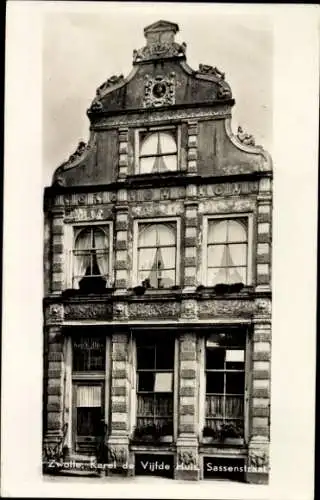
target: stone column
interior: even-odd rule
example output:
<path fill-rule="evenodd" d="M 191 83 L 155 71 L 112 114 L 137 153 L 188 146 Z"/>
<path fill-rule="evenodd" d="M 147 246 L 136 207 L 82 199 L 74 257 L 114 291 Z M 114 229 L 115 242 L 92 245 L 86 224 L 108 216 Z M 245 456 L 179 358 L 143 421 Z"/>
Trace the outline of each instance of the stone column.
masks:
<path fill-rule="evenodd" d="M 198 241 L 199 230 L 198 217 L 198 203 L 193 199 L 187 199 L 185 202 L 185 221 L 184 250 L 185 253 L 184 258 L 184 291 L 195 291 L 197 284 L 197 263 Z M 188 186 L 188 194 L 193 197 L 194 193 L 194 187 L 196 191 L 196 186 Z"/>
<path fill-rule="evenodd" d="M 65 375 L 65 340 L 61 330 L 61 326 L 63 318 L 63 306 L 60 304 L 51 304 L 46 311 L 46 320 L 45 335 L 47 335 L 47 365 L 46 410 L 46 433 L 44 437 L 44 461 L 51 459 L 58 461 L 62 459 L 65 443 L 66 445 L 67 428 L 64 411 L 65 383 L 64 381 Z"/>
<path fill-rule="evenodd" d="M 258 205 L 257 243 L 256 274 L 257 291 L 260 290 L 271 290 L 271 252 L 272 230 L 272 209 L 271 186 L 271 182 L 270 178 L 265 178 L 260 180 L 259 189 L 259 194 L 257 199 Z"/>
<path fill-rule="evenodd" d="M 115 258 L 115 282 L 116 294 L 121 294 L 126 293 L 128 285 L 128 207 L 126 203 L 127 199 L 127 190 L 118 190 L 118 205 L 115 206 Z"/>
<path fill-rule="evenodd" d="M 52 240 L 52 272 L 51 289 L 52 293 L 57 294 L 61 293 L 64 288 L 65 280 L 65 260 L 64 237 L 64 208 L 54 208 L 52 211 L 52 224 L 51 228 Z"/>
<path fill-rule="evenodd" d="M 270 314 L 271 304 L 268 299 L 256 299 L 257 306 L 266 313 L 255 317 L 254 322 L 254 327 L 252 351 L 252 383 L 251 418 L 248 464 L 251 468 L 259 468 L 255 473 L 254 470 L 247 472 L 247 481 L 254 483 L 267 483 L 269 471 L 269 445 L 270 423 L 270 386 L 271 368 L 270 364 L 271 344 L 271 327 Z"/>
<path fill-rule="evenodd" d="M 129 470 L 126 466 L 129 462 L 129 439 L 130 417 L 130 398 L 129 375 L 129 346 L 127 333 L 114 333 L 112 337 L 112 364 L 111 387 L 111 432 L 108 441 L 108 461 L 115 466 L 107 472 L 111 474 L 114 472 L 128 474 Z"/>
<path fill-rule="evenodd" d="M 179 358 L 180 364 L 179 368 L 178 423 L 177 454 L 175 468 L 175 479 L 197 480 L 200 479 L 197 429 L 198 431 L 198 389 L 197 348 L 196 350 L 197 342 L 196 336 L 193 332 L 180 335 L 179 344 Z M 195 314 L 195 305 L 190 303 L 191 301 L 186 301 L 184 309 L 187 315 L 190 316 L 192 310 Z"/>

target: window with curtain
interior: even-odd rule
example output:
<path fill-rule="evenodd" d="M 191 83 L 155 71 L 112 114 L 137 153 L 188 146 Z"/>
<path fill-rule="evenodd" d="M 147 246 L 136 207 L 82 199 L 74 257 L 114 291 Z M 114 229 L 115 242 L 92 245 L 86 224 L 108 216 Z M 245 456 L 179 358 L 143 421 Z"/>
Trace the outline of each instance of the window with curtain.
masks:
<path fill-rule="evenodd" d="M 208 221 L 207 258 L 207 283 L 210 287 L 219 284 L 227 284 L 240 283 L 247 284 L 248 258 L 248 227 L 246 218 L 238 218 L 236 219 L 213 219 Z"/>
<path fill-rule="evenodd" d="M 176 284 L 176 279 L 177 227 L 175 223 L 152 223 L 148 224 L 139 224 L 138 243 L 138 283 L 148 280 L 151 288 L 169 288 Z"/>
<path fill-rule="evenodd" d="M 109 248 L 110 244 L 109 239 L 109 227 L 92 226 L 90 227 L 82 228 L 78 230 L 75 236 L 73 254 L 73 288 L 79 288 L 80 281 L 85 278 L 103 277 L 107 282 L 109 279 Z"/>
<path fill-rule="evenodd" d="M 176 130 L 161 130 L 154 132 L 142 132 L 140 135 L 139 168 L 139 173 L 143 174 L 168 172 L 177 170 L 177 143 Z"/>
<path fill-rule="evenodd" d="M 233 334 L 223 333 L 210 335 L 206 339 L 205 361 L 206 381 L 205 419 L 206 435 L 211 436 L 219 440 L 225 437 L 240 438 L 244 438 L 244 410 L 245 388 L 245 335 L 239 332 Z"/>
<path fill-rule="evenodd" d="M 143 430 L 147 433 L 150 428 L 160 435 L 173 435 L 173 390 L 174 368 L 174 339 L 170 338 L 160 338 L 151 340 L 137 339 L 137 421 L 136 426 L 138 431 L 143 434 Z"/>

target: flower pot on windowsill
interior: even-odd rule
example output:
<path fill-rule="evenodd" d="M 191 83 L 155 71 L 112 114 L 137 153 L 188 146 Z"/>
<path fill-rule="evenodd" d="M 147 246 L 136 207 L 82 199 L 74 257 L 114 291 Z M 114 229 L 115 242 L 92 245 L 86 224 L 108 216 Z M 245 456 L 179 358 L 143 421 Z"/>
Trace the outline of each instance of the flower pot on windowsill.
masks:
<path fill-rule="evenodd" d="M 133 291 L 137 296 L 141 296 L 145 294 L 146 288 L 144 286 L 140 285 L 133 287 Z"/>
<path fill-rule="evenodd" d="M 82 293 L 101 293 L 105 292 L 106 288 L 106 280 L 104 277 L 100 276 L 85 276 L 80 280 L 79 284 L 79 288 Z"/>

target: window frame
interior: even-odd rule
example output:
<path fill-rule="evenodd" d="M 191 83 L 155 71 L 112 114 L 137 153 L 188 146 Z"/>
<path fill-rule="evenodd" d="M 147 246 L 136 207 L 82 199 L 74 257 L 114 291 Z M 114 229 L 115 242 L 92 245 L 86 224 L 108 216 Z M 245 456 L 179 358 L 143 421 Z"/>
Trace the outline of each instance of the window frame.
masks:
<path fill-rule="evenodd" d="M 249 327 L 249 321 L 245 329 L 244 356 L 244 402 L 243 425 L 244 432 L 243 439 L 244 445 L 248 444 L 250 435 L 251 402 L 252 390 L 252 332 Z M 206 364 L 206 341 L 208 338 L 208 334 L 206 334 L 201 337 L 199 344 L 200 354 L 200 361 L 199 368 L 200 372 L 199 391 L 199 428 L 201 441 L 204 441 L 203 430 L 206 425 Z M 225 331 L 232 325 L 225 324 Z M 243 327 L 242 323 L 237 326 Z M 236 336 L 236 327 L 234 333 Z M 212 332 L 214 334 L 214 327 Z"/>
<path fill-rule="evenodd" d="M 246 283 L 244 283 L 245 286 L 249 286 L 253 284 L 253 213 L 247 213 L 249 212 L 241 213 L 237 213 L 215 214 L 203 215 L 203 235 L 202 242 L 203 246 L 202 251 L 202 270 L 201 272 L 202 282 L 204 286 L 213 286 L 208 284 L 208 233 L 209 225 L 210 221 L 215 220 L 223 219 L 230 220 L 242 219 L 246 219 L 247 223 L 247 276 Z"/>
<path fill-rule="evenodd" d="M 135 375 L 135 382 L 133 388 L 132 398 L 134 402 L 132 409 L 131 421 L 132 423 L 131 434 L 137 426 L 137 419 L 142 417 L 138 417 L 137 407 L 138 409 L 138 393 L 145 394 L 155 394 L 155 391 L 139 391 L 139 372 L 151 372 L 172 373 L 173 380 L 172 381 L 172 391 L 167 393 L 172 395 L 172 406 L 173 410 L 172 415 L 172 439 L 174 442 L 177 437 L 178 427 L 178 399 L 179 371 L 178 360 L 179 340 L 177 337 L 173 337 L 172 341 L 173 347 L 173 366 L 171 370 L 167 369 L 138 369 L 138 352 L 139 342 L 137 337 L 135 336 L 133 344 L 134 344 L 134 349 L 133 368 Z"/>
<path fill-rule="evenodd" d="M 180 171 L 181 169 L 181 126 L 177 124 L 178 125 L 157 126 L 147 127 L 143 127 L 135 129 L 134 134 L 134 175 L 154 175 L 173 174 Z M 172 131 L 176 131 L 176 142 L 177 150 L 176 154 L 177 158 L 177 169 L 163 173 L 146 173 L 140 172 L 140 152 L 141 138 L 141 134 L 145 132 L 149 132 L 151 133 Z"/>
<path fill-rule="evenodd" d="M 135 219 L 133 222 L 133 252 L 132 281 L 132 286 L 138 286 L 142 284 L 138 280 L 139 269 L 138 268 L 138 250 L 139 228 L 139 224 L 153 224 L 172 223 L 176 224 L 176 261 L 175 278 L 175 282 L 173 286 L 179 286 L 181 277 L 180 276 L 181 256 L 180 258 L 181 238 L 181 219 L 178 217 L 161 217 L 157 218 Z M 161 288 L 160 290 L 170 290 L 170 288 Z M 154 288 L 153 290 L 157 290 L 159 289 Z"/>
<path fill-rule="evenodd" d="M 112 367 L 111 352 L 111 338 L 107 335 L 102 335 L 105 339 L 105 357 L 104 370 L 94 371 L 73 371 L 73 362 L 74 352 L 73 343 L 80 335 L 72 334 L 68 336 L 66 347 L 66 392 L 65 401 L 66 409 L 69 409 L 68 416 L 68 428 L 67 441 L 69 448 L 73 454 L 79 454 L 76 450 L 76 419 L 75 415 L 76 411 L 75 401 L 76 393 L 76 387 L 80 385 L 99 385 L 102 387 L 101 404 L 105 423 L 109 428 L 111 403 L 110 392 Z M 95 334 L 83 333 L 86 337 L 95 338 Z"/>
<path fill-rule="evenodd" d="M 85 221 L 73 222 L 65 226 L 68 226 L 66 238 L 66 265 L 65 288 L 73 288 L 74 272 L 74 255 L 76 235 L 76 229 L 79 229 L 79 233 L 82 229 L 89 228 L 95 226 L 99 226 L 102 230 L 108 226 L 109 236 L 109 267 L 109 279 L 112 283 L 114 280 L 114 274 L 113 251 L 113 221 L 98 221 Z"/>

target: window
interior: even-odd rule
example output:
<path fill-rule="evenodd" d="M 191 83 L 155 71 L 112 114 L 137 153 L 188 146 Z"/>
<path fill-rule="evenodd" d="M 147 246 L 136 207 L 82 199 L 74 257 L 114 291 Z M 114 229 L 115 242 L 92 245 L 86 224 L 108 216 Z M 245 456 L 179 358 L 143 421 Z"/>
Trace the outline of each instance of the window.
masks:
<path fill-rule="evenodd" d="M 166 338 L 148 340 L 137 339 L 137 419 L 136 428 L 137 432 L 140 436 L 149 432 L 154 435 L 173 435 L 173 397 L 174 351 L 174 340 Z"/>
<path fill-rule="evenodd" d="M 140 223 L 138 226 L 137 263 L 138 269 L 138 283 L 147 282 L 150 287 L 155 288 L 169 288 L 176 284 L 177 254 L 177 223 L 165 222 L 157 223 L 151 222 L 149 223 Z"/>
<path fill-rule="evenodd" d="M 227 333 L 219 333 L 210 335 L 206 340 L 206 385 L 205 418 L 205 426 L 204 435 L 213 437 L 218 440 L 228 437 L 231 438 L 244 438 L 244 405 L 245 383 L 245 334 L 238 332 L 233 334 Z"/>
<path fill-rule="evenodd" d="M 247 218 L 238 218 L 232 219 L 224 219 L 220 218 L 208 220 L 207 247 L 207 285 L 212 286 L 219 284 L 248 283 L 248 227 Z"/>
<path fill-rule="evenodd" d="M 106 341 L 105 337 L 80 336 L 79 338 L 73 339 L 72 360 L 73 409 L 73 448 L 75 452 L 90 453 L 94 453 L 97 449 L 99 438 L 104 434 L 104 403 L 106 356 Z"/>
<path fill-rule="evenodd" d="M 97 283 L 99 280 L 105 287 L 110 281 L 110 241 L 109 226 L 90 226 L 88 227 L 75 227 L 73 254 L 73 279 L 72 288 L 80 288 L 89 283 Z"/>
<path fill-rule="evenodd" d="M 169 130 L 147 131 L 141 131 L 139 135 L 139 160 L 138 171 L 140 174 L 159 173 L 174 171 L 176 171 L 178 167 L 177 142 L 177 131 L 174 129 L 167 129 Z"/>

